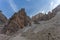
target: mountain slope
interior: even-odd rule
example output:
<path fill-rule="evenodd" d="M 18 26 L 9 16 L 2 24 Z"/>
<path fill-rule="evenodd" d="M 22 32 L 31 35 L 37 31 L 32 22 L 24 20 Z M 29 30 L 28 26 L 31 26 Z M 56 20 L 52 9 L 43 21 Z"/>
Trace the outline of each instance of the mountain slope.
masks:
<path fill-rule="evenodd" d="M 30 29 L 30 31 L 28 31 L 22 34 L 23 36 L 24 36 L 29 40 L 49 40 L 47 39 L 52 40 L 60 40 L 60 12 L 57 12 L 57 15 L 55 17 L 48 21 L 43 21 L 39 24 L 35 26 L 37 27 L 33 30 L 34 29 Z M 23 35 L 23 34 L 24 34 L 25 35 Z M 48 37 L 49 37 L 49 38 L 48 39 Z"/>

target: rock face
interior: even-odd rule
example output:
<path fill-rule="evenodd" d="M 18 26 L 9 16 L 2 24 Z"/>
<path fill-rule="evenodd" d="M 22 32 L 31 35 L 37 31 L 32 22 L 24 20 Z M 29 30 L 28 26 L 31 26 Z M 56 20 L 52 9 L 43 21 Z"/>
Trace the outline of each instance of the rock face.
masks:
<path fill-rule="evenodd" d="M 3 15 L 1 9 L 0 11 L 0 34 L 1 32 L 1 31 L 3 28 L 6 22 L 8 21 L 6 17 Z"/>
<path fill-rule="evenodd" d="M 42 13 L 40 13 L 32 17 L 32 21 L 36 24 L 36 23 L 39 24 L 38 21 L 44 20 L 41 18 L 45 15 Z"/>
<path fill-rule="evenodd" d="M 2 11 L 0 11 L 0 24 L 3 24 L 7 22 L 7 18 L 2 14 Z"/>
<path fill-rule="evenodd" d="M 31 22 L 29 17 L 27 16 L 24 8 L 23 8 L 20 10 L 11 17 L 8 22 L 6 26 L 5 24 L 5 27 L 3 29 L 3 33 L 6 33 L 7 34 L 16 32 L 17 30 L 23 28 L 29 24 L 30 26 L 31 24 Z"/>
<path fill-rule="evenodd" d="M 40 13 L 32 17 L 32 20 L 37 23 L 37 22 L 42 21 L 46 21 L 52 18 L 57 14 L 53 12 L 51 12 L 49 10 L 48 14 Z"/>
<path fill-rule="evenodd" d="M 44 14 L 42 13 L 40 13 L 32 17 L 32 20 L 37 20 L 38 21 L 42 19 L 40 18 L 44 16 Z"/>

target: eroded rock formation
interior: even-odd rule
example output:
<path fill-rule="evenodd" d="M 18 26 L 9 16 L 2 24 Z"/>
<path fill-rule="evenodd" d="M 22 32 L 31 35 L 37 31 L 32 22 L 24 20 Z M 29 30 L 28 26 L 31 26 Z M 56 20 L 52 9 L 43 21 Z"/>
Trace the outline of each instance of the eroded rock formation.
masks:
<path fill-rule="evenodd" d="M 42 21 L 46 21 L 52 18 L 56 15 L 54 12 L 50 12 L 49 10 L 48 14 L 40 13 L 32 17 L 32 20 L 37 23 L 37 22 Z"/>
<path fill-rule="evenodd" d="M 0 24 L 3 24 L 7 22 L 7 18 L 3 15 L 1 9 L 0 12 Z"/>
<path fill-rule="evenodd" d="M 7 34 L 16 32 L 17 30 L 23 28 L 29 24 L 31 27 L 31 22 L 29 17 L 27 16 L 24 8 L 22 8 L 22 9 L 15 13 L 9 20 L 7 24 L 7 26 L 6 24 L 3 30 L 4 31 L 2 32 Z"/>

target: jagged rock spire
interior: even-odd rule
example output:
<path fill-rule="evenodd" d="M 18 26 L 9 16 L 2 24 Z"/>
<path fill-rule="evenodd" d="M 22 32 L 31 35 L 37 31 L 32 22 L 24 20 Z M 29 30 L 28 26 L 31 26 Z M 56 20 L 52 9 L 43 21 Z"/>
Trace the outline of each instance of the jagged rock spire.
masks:
<path fill-rule="evenodd" d="M 21 29 L 28 25 L 28 24 L 32 25 L 31 24 L 30 20 L 28 20 L 29 18 L 26 14 L 25 9 L 23 8 L 20 10 L 11 17 L 7 25 L 7 26 L 4 27 L 3 32 L 3 33 L 7 33 L 8 35 L 8 31 L 10 33 L 14 33 L 15 32 L 19 29 Z"/>

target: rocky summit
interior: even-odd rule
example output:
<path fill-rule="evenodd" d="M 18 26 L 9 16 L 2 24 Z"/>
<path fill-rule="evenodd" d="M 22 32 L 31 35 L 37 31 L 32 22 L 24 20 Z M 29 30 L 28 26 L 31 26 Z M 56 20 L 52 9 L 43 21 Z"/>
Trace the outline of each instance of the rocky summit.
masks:
<path fill-rule="evenodd" d="M 42 13 L 40 13 L 32 17 L 32 21 L 35 23 L 39 22 L 40 21 L 45 21 L 49 20 L 55 16 L 57 14 L 53 12 L 51 12 L 49 10 L 48 14 Z"/>
<path fill-rule="evenodd" d="M 29 17 L 27 15 L 24 8 L 23 8 L 17 12 L 10 18 L 8 22 L 3 29 L 3 33 L 9 34 L 10 33 L 14 33 L 19 29 L 21 29 L 28 25 L 31 26 L 31 22 Z"/>
<path fill-rule="evenodd" d="M 7 18 L 3 15 L 1 9 L 0 12 L 0 24 L 3 24 L 7 22 Z"/>

